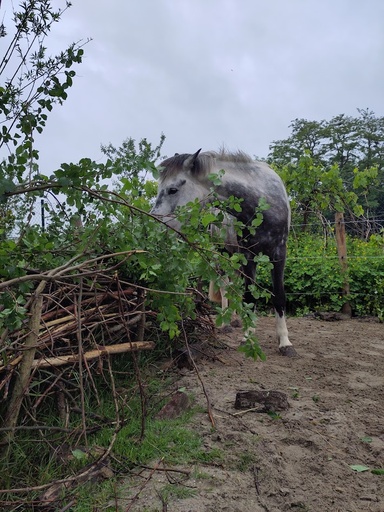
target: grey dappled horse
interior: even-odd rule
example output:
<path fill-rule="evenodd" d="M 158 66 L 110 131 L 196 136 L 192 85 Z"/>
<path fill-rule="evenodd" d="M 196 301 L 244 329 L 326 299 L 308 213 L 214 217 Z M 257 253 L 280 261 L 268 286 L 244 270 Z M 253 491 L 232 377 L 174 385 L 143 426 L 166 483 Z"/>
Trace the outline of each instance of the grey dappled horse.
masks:
<path fill-rule="evenodd" d="M 290 209 L 287 194 L 283 183 L 279 176 L 264 162 L 255 161 L 242 152 L 230 153 L 224 151 L 218 152 L 198 152 L 194 154 L 178 154 L 163 161 L 160 166 L 160 174 L 157 199 L 151 212 L 176 230 L 180 229 L 180 223 L 175 217 L 176 208 L 196 199 L 204 203 L 209 202 L 213 185 L 212 180 L 207 177 L 222 170 L 224 171 L 219 184 L 214 189 L 219 199 L 224 200 L 232 196 L 243 199 L 240 212 L 229 212 L 246 226 L 234 246 L 244 254 L 247 262 L 242 269 L 245 280 L 244 302 L 255 304 L 255 300 L 248 288 L 254 281 L 256 269 L 255 256 L 262 253 L 268 256 L 272 264 L 273 303 L 276 313 L 276 327 L 280 353 L 289 356 L 295 356 L 296 352 L 289 340 L 285 317 L 286 301 L 284 287 L 284 270 L 286 258 L 286 245 L 290 222 Z M 252 235 L 246 227 L 252 223 L 260 198 L 264 198 L 270 207 L 263 212 L 263 222 L 256 230 L 256 234 Z"/>

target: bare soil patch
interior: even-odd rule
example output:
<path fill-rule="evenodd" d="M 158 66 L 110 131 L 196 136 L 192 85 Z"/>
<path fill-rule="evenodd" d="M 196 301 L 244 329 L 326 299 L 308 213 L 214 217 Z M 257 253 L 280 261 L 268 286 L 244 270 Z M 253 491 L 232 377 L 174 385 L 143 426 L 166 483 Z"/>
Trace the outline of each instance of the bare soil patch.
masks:
<path fill-rule="evenodd" d="M 167 502 L 161 501 L 158 493 L 169 481 L 169 472 L 147 472 L 148 481 L 134 505 L 127 499 L 124 506 L 133 511 L 208 512 L 281 512 L 285 511 L 338 512 L 384 512 L 384 475 L 374 475 L 369 471 L 359 473 L 351 469 L 350 465 L 364 465 L 370 468 L 384 468 L 384 326 L 373 321 L 349 320 L 328 322 L 314 319 L 288 319 L 289 336 L 301 357 L 293 359 L 283 358 L 276 349 L 274 318 L 260 318 L 257 329 L 260 342 L 267 357 L 266 362 L 248 360 L 236 350 L 241 340 L 241 331 L 237 329 L 220 336 L 229 348 L 217 348 L 215 360 L 199 360 L 198 367 L 212 405 L 216 428 L 213 429 L 206 412 L 197 413 L 191 426 L 203 436 L 207 451 L 216 448 L 222 452 L 222 460 L 218 463 L 195 466 L 190 476 L 174 474 L 172 478 L 187 489 L 194 490 L 194 495 L 185 499 L 170 498 Z M 289 408 L 273 417 L 266 413 L 251 412 L 241 413 L 234 408 L 236 393 L 240 390 L 275 390 L 288 394 Z M 194 395 L 196 402 L 206 409 L 206 399 L 195 371 L 181 371 L 177 386 Z M 140 481 L 130 480 L 131 498 L 144 482 L 142 474 Z"/>

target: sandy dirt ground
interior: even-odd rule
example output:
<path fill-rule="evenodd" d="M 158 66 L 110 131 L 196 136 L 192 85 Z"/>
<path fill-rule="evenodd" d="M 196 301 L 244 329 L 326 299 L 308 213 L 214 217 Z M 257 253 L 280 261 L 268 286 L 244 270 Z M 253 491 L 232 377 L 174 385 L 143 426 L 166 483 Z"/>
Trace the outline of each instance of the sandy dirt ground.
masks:
<path fill-rule="evenodd" d="M 301 357 L 293 359 L 280 356 L 277 350 L 273 318 L 259 318 L 257 333 L 267 358 L 265 362 L 248 360 L 236 350 L 241 340 L 241 332 L 238 328 L 220 337 L 228 347 L 215 349 L 216 359 L 198 361 L 198 368 L 212 405 L 214 429 L 206 412 L 206 398 L 194 371 L 181 370 L 177 386 L 185 387 L 202 409 L 194 417 L 190 426 L 202 434 L 206 450 L 219 449 L 223 459 L 213 464 L 203 464 L 190 468 L 190 476 L 157 472 L 142 474 L 139 482 L 128 482 L 134 494 L 148 477 L 148 481 L 134 504 L 128 499 L 122 506 L 136 512 L 219 512 L 282 512 L 286 511 L 337 512 L 384 512 L 384 475 L 373 474 L 370 470 L 384 468 L 384 324 L 356 319 L 330 322 L 309 318 L 292 318 L 288 320 L 289 336 Z M 239 413 L 234 407 L 236 393 L 241 390 L 276 390 L 287 394 L 290 407 L 274 416 L 253 411 Z M 158 494 L 170 480 L 194 494 L 184 499 L 174 497 L 163 503 Z M 371 469 L 360 473 L 352 469 L 352 465 L 362 465 Z"/>

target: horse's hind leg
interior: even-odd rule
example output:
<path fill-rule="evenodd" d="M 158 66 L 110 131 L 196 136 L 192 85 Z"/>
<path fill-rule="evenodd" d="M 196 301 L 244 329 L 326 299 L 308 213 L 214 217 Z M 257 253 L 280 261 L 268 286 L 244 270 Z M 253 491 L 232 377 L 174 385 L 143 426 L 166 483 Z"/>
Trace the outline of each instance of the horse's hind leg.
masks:
<path fill-rule="evenodd" d="M 228 309 L 229 305 L 229 301 L 226 292 L 230 285 L 230 281 L 227 277 L 223 277 L 222 286 L 217 290 L 215 290 L 214 282 L 212 280 L 209 284 L 209 298 L 212 302 L 216 302 L 221 304 L 221 308 L 224 310 Z M 234 311 L 231 316 L 230 326 L 235 327 L 241 327 L 242 324 L 240 319 L 236 312 Z"/>
<path fill-rule="evenodd" d="M 288 337 L 288 330 L 286 324 L 285 312 L 286 304 L 286 299 L 284 287 L 284 274 L 285 258 L 281 258 L 280 260 L 273 262 L 272 276 L 273 290 L 273 304 L 275 309 L 276 321 L 276 331 L 279 344 L 279 350 L 282 355 L 290 357 L 295 357 L 297 354 Z"/>

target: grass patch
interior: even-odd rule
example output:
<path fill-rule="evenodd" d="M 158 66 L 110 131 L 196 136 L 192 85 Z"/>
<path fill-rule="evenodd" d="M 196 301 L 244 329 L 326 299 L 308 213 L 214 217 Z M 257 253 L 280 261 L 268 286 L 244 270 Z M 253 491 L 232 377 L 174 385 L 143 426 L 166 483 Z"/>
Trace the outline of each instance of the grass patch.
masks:
<path fill-rule="evenodd" d="M 166 484 L 159 492 L 159 496 L 163 503 L 168 504 L 171 499 L 184 499 L 192 497 L 196 494 L 196 491 L 180 485 L 176 485 Z"/>
<path fill-rule="evenodd" d="M 249 471 L 256 463 L 257 462 L 256 457 L 254 454 L 247 452 L 242 452 L 244 453 L 240 453 L 238 459 L 236 460 L 235 467 L 238 471 L 243 472 Z"/>
<path fill-rule="evenodd" d="M 1 499 L 17 504 L 21 501 L 27 504 L 33 501 L 38 502 L 44 491 L 26 491 L 22 493 L 13 493 L 11 489 L 21 489 L 48 484 L 57 480 L 74 476 L 96 460 L 110 445 L 116 430 L 116 410 L 110 394 L 112 390 L 104 384 L 104 388 L 98 387 L 97 401 L 93 396 L 87 398 L 85 415 L 87 428 L 91 431 L 85 440 L 82 434 L 81 415 L 70 413 L 70 421 L 65 426 L 58 417 L 53 407 L 40 410 L 39 423 L 49 428 L 20 430 L 12 443 L 10 460 L 0 462 L 0 488 L 9 489 L 9 493 L 3 495 Z M 142 465 L 152 465 L 161 459 L 166 466 L 185 465 L 191 466 L 197 463 L 210 463 L 221 460 L 222 455 L 219 449 L 208 450 L 204 447 L 200 435 L 188 428 L 191 417 L 198 411 L 191 409 L 175 420 L 157 420 L 156 414 L 162 406 L 169 392 L 169 383 L 154 378 L 145 382 L 145 408 L 146 412 L 143 435 L 142 404 L 138 387 L 135 382 L 118 387 L 119 382 L 115 382 L 118 391 L 117 402 L 119 406 L 118 413 L 122 427 L 117 434 L 108 463 L 110 468 L 121 478 L 124 474 L 128 475 L 134 467 Z M 113 501 L 118 483 L 117 477 L 113 477 L 94 485 L 83 483 L 77 488 L 64 491 L 55 504 L 59 510 L 72 500 L 77 504 L 70 509 L 76 512 L 86 512 L 96 510 L 116 510 L 115 505 L 108 508 L 107 504 Z M 179 489 L 173 485 L 164 489 L 164 500 L 168 500 L 172 496 L 181 499 L 184 488 Z M 53 426 L 63 430 L 49 429 Z"/>

